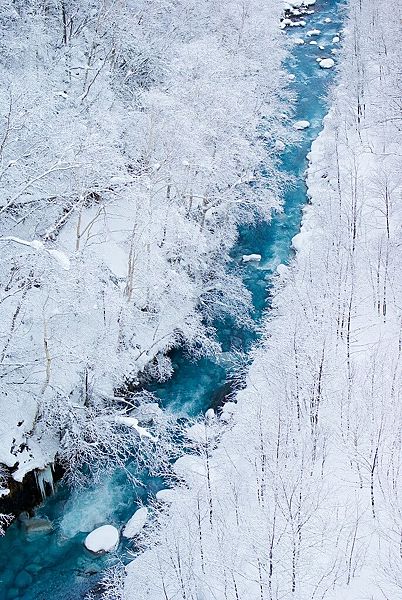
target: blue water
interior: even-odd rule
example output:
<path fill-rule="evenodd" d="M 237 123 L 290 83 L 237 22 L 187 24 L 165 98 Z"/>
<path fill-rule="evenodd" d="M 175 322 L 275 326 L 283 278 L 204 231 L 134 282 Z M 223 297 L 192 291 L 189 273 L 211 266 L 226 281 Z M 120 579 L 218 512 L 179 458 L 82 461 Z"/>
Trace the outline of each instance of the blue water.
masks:
<path fill-rule="evenodd" d="M 99 579 L 98 573 L 118 559 L 127 560 L 128 544 L 121 545 L 116 556 L 94 557 L 84 549 L 83 543 L 88 531 L 106 522 L 121 526 L 131 517 L 139 503 L 144 502 L 163 486 L 163 480 L 142 475 L 143 486 L 134 486 L 126 472 L 117 471 L 111 475 L 105 476 L 101 484 L 73 492 L 63 487 L 36 512 L 37 517 L 45 516 L 53 523 L 53 531 L 45 535 L 28 536 L 23 520 L 15 521 L 4 538 L 0 539 L 0 600 L 78 600 L 95 587 Z M 281 156 L 283 170 L 294 176 L 296 182 L 285 190 L 283 212 L 274 216 L 271 223 L 241 228 L 238 242 L 231 255 L 232 263 L 228 268 L 239 270 L 253 298 L 254 319 L 258 322 L 269 305 L 270 280 L 278 265 L 289 262 L 291 238 L 300 230 L 301 210 L 307 199 L 303 176 L 306 166 L 306 157 L 312 141 L 320 131 L 325 113 L 327 88 L 333 77 L 333 70 L 320 69 L 315 59 L 319 56 L 337 58 L 330 52 L 336 45 L 331 40 L 343 25 L 339 1 L 318 0 L 314 14 L 306 17 L 307 26 L 288 29 L 285 33 L 290 39 L 300 37 L 307 41 L 303 46 L 294 45 L 286 68 L 297 76 L 290 86 L 296 98 L 294 120 L 309 120 L 311 127 L 300 134 L 300 143 L 284 151 Z M 258 336 L 258 331 L 240 331 L 230 319 L 217 324 L 217 336 L 225 353 L 218 361 L 202 359 L 194 363 L 180 350 L 174 351 L 171 356 L 175 371 L 173 377 L 165 383 L 147 386 L 167 409 L 176 413 L 193 416 L 221 403 L 231 388 L 227 381 L 229 373 L 235 362 L 234 351 L 248 352 Z M 242 254 L 261 253 L 261 263 L 242 264 Z M 323 33 L 317 38 L 306 38 L 307 31 L 317 28 Z M 327 47 L 323 51 L 308 42 L 312 39 Z M 324 23 L 325 17 L 331 17 L 331 24 Z M 135 470 L 134 466 L 127 465 L 128 471 Z"/>

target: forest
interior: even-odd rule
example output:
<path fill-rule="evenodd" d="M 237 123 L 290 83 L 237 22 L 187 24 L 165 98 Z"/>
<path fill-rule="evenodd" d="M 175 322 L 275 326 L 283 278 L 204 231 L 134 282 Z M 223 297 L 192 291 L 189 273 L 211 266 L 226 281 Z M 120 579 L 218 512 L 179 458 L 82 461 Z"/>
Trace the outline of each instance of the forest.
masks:
<path fill-rule="evenodd" d="M 402 345 L 401 219 L 402 215 L 401 94 L 402 7 L 396 0 L 296 1 L 229 0 L 216 4 L 206 0 L 83 0 L 80 4 L 58 0 L 1 1 L 0 95 L 1 359 L 0 475 L 3 495 L 30 472 L 44 473 L 54 462 L 63 466 L 63 483 L 74 490 L 102 484 L 104 473 L 126 468 L 133 456 L 139 469 L 164 480 L 159 491 L 132 505 L 133 516 L 121 531 L 131 541 L 123 558 L 111 543 L 112 560 L 102 571 L 100 588 L 84 597 L 96 600 L 396 600 L 401 597 L 402 504 L 400 500 Z M 239 328 L 258 331 L 259 338 L 247 356 L 237 356 L 234 391 L 220 405 L 193 419 L 158 406 L 158 396 L 144 391 L 144 380 L 163 384 L 174 375 L 173 349 L 181 348 L 189 362 L 223 359 L 216 331 L 229 320 Z M 262 321 L 254 322 L 254 292 L 247 287 L 241 264 L 234 264 L 233 254 L 244 228 L 252 229 L 286 211 L 284 193 L 296 185 L 296 176 L 286 172 L 285 147 L 297 147 L 309 127 L 319 127 L 307 156 L 304 206 L 288 257 L 265 282 L 267 299 Z M 326 117 L 295 121 L 301 102 L 291 83 L 299 78 L 306 89 L 316 84 L 301 76 L 310 71 L 303 61 L 311 61 L 319 78 L 336 71 L 326 91 Z M 13 596 L 16 578 L 5 598 L 38 599 L 26 584 Z M 331 24 L 339 13 L 343 26 L 333 37 L 316 28 Z M 251 269 L 264 268 L 264 256 L 252 254 L 242 256 Z M 2 515 L 4 530 L 15 516 Z"/>

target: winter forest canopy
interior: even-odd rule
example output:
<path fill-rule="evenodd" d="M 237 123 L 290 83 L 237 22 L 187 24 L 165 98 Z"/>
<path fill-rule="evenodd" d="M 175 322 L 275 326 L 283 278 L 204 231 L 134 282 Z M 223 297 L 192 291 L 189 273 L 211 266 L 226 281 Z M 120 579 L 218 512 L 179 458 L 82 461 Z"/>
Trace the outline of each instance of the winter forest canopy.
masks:
<path fill-rule="evenodd" d="M 211 7 L 209 2 L 128 2 L 109 0 L 102 2 L 3 2 L 0 10 L 2 26 L 0 107 L 2 116 L 0 200 L 1 225 L 1 362 L 2 410 L 0 462 L 17 469 L 12 476 L 20 481 L 30 469 L 44 466 L 56 455 L 67 461 L 93 458 L 93 443 L 107 429 L 107 438 L 113 435 L 114 393 L 125 381 L 134 381 L 145 366 L 158 381 L 170 377 L 171 365 L 165 351 L 182 344 L 193 357 L 220 352 L 213 335 L 212 320 L 228 313 L 237 321 L 249 326 L 250 297 L 240 280 L 224 269 L 240 223 L 269 219 L 271 209 L 280 205 L 280 177 L 275 168 L 276 157 L 262 136 L 261 122 L 273 138 L 283 133 L 282 98 L 286 74 L 280 71 L 284 53 L 278 43 L 279 8 L 255 2 L 242 7 L 235 1 Z M 268 186 L 261 173 L 261 163 L 272 174 Z M 265 29 L 274 18 L 271 35 Z"/>
<path fill-rule="evenodd" d="M 343 7 L 342 46 L 316 65 L 324 70 L 337 59 L 337 75 L 329 97 L 329 111 L 308 156 L 307 196 L 300 232 L 293 239 L 294 257 L 274 275 L 272 297 L 243 387 L 217 414 L 211 411 L 191 425 L 180 424 L 149 402 L 158 418 L 139 418 L 147 403 L 129 416 L 123 386 L 140 380 L 144 372 L 162 382 L 173 372 L 168 350 L 182 345 L 192 358 L 220 355 L 213 328 L 228 315 L 239 325 L 252 327 L 250 294 L 235 269 L 227 269 L 240 226 L 267 220 L 281 207 L 284 187 L 292 185 L 280 167 L 280 144 L 296 143 L 301 121 L 293 125 L 294 98 L 286 63 L 292 43 L 318 45 L 320 31 L 297 24 L 301 38 L 287 38 L 284 31 L 312 7 L 275 1 L 114 1 L 97 2 L 1 2 L 3 36 L 0 52 L 2 129 L 0 133 L 1 353 L 1 462 L 18 482 L 32 469 L 43 468 L 56 458 L 66 467 L 72 484 L 81 466 L 101 460 L 106 469 L 120 463 L 140 447 L 139 461 L 153 453 L 152 469 L 171 476 L 171 489 L 160 492 L 148 508 L 140 507 L 122 533 L 137 540 L 132 562 L 107 573 L 103 597 L 109 600 L 345 600 L 402 598 L 401 557 L 402 505 L 400 497 L 402 345 L 401 265 L 401 7 L 396 0 L 348 0 Z M 172 436 L 180 437 L 181 455 L 172 449 Z M 103 548 L 96 534 L 89 542 Z"/>

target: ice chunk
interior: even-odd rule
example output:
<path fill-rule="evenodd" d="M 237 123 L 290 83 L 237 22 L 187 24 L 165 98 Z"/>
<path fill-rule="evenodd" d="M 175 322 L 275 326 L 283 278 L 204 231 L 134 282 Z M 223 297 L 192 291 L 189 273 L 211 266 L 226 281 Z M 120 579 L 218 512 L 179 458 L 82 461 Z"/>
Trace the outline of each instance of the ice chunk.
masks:
<path fill-rule="evenodd" d="M 132 538 L 136 536 L 141 530 L 144 526 L 147 520 L 148 514 L 148 510 L 145 506 L 137 510 L 127 523 L 123 531 L 123 536 L 127 538 Z"/>
<path fill-rule="evenodd" d="M 113 525 L 104 525 L 99 527 L 90 533 L 86 538 L 84 544 L 88 550 L 96 554 L 101 554 L 113 550 L 117 545 L 119 541 L 119 532 Z"/>
<path fill-rule="evenodd" d="M 310 41 L 310 45 L 317 45 L 317 42 L 315 41 Z"/>
<path fill-rule="evenodd" d="M 304 40 L 301 38 L 297 38 L 294 40 L 295 44 L 301 45 L 305 44 Z"/>
<path fill-rule="evenodd" d="M 327 23 L 331 23 L 332 19 L 331 21 L 331 18 L 328 17 L 324 19 L 324 22 Z"/>
<path fill-rule="evenodd" d="M 318 29 L 314 29 L 309 31 L 308 31 L 306 35 L 309 37 L 315 36 L 319 36 L 321 33 L 322 32 Z"/>
<path fill-rule="evenodd" d="M 333 36 L 332 42 L 334 43 L 338 43 L 340 40 L 339 36 L 335 36 L 334 38 Z"/>
<path fill-rule="evenodd" d="M 297 130 L 303 130 L 308 128 L 309 126 L 310 128 L 310 122 L 306 120 L 301 120 L 294 123 L 293 128 Z"/>
<path fill-rule="evenodd" d="M 335 64 L 333 59 L 332 58 L 329 58 L 321 60 L 319 64 L 320 68 L 327 69 L 332 68 L 334 65 Z"/>
<path fill-rule="evenodd" d="M 243 255 L 242 257 L 242 261 L 245 262 L 249 262 L 253 261 L 254 262 L 258 262 L 261 260 L 262 256 L 259 254 L 252 254 L 248 255 Z"/>

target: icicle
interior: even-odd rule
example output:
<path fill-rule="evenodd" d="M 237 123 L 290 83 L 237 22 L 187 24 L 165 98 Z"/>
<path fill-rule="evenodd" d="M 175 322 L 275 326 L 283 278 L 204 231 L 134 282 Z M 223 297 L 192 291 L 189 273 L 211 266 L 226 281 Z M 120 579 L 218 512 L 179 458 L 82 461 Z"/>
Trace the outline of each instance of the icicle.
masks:
<path fill-rule="evenodd" d="M 54 492 L 54 487 L 52 467 L 53 466 L 49 465 L 44 469 L 35 471 L 35 474 L 37 485 L 42 497 L 42 500 L 45 500 L 47 495 L 46 490 L 45 484 L 49 485 L 51 490 L 51 494 L 55 493 Z"/>

